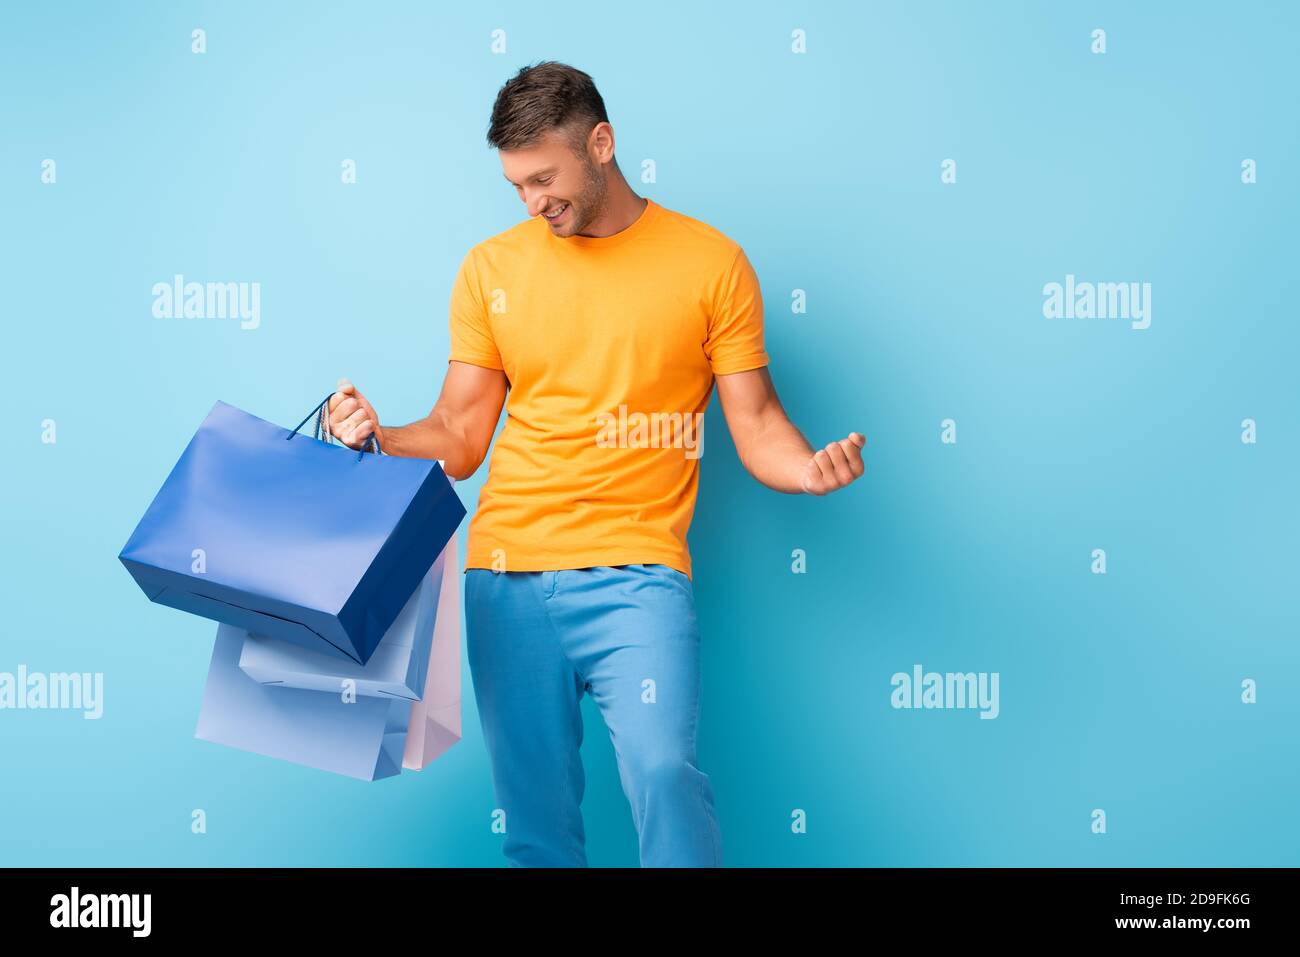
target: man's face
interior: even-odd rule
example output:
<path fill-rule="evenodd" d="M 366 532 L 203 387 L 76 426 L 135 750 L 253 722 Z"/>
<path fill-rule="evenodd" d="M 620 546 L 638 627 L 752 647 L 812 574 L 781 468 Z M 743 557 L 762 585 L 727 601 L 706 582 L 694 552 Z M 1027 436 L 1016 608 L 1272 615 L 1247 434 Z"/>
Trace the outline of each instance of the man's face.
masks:
<path fill-rule="evenodd" d="M 505 178 L 514 185 L 530 216 L 541 216 L 546 220 L 553 235 L 560 237 L 571 236 L 585 231 L 603 210 L 607 187 L 604 170 L 588 149 L 579 157 L 561 133 L 552 130 L 539 144 L 532 147 L 499 151 Z"/>

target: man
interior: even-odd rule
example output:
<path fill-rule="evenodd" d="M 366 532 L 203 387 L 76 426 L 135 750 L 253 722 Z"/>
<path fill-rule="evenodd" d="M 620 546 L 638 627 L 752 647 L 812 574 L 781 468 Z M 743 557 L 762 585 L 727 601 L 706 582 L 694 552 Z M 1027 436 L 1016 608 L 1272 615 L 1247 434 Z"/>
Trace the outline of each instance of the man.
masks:
<path fill-rule="evenodd" d="M 602 99 L 589 75 L 558 62 L 523 68 L 501 88 L 487 137 L 531 218 L 473 247 L 462 261 L 450 299 L 450 362 L 439 399 L 427 418 L 402 427 L 382 426 L 372 404 L 346 379 L 330 401 L 332 433 L 355 449 L 373 432 L 387 454 L 441 459 L 453 479 L 471 476 L 486 456 L 508 391 L 507 415 L 468 534 L 465 587 L 468 659 L 499 805 L 505 816 L 504 853 L 512 866 L 585 866 L 580 700 L 590 692 L 609 730 L 638 835 L 641 866 L 721 866 L 721 845 L 709 779 L 696 765 L 696 733 L 700 694 L 699 652 L 687 536 L 696 498 L 703 417 L 715 380 L 725 417 L 743 466 L 760 482 L 780 492 L 823 495 L 861 476 L 863 436 L 855 432 L 815 452 L 786 417 L 768 374 L 759 283 L 742 247 L 714 228 L 633 193 L 614 158 L 615 139 Z"/>

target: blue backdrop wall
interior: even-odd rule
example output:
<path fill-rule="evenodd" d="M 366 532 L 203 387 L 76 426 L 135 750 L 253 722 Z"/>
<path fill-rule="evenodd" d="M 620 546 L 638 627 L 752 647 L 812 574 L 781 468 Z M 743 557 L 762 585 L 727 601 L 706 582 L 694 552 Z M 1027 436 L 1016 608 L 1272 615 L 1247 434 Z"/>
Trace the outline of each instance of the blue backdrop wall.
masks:
<path fill-rule="evenodd" d="M 714 402 L 691 547 L 703 635 L 702 765 L 716 789 L 728 865 L 1293 865 L 1300 861 L 1298 467 L 1294 225 L 1298 217 L 1296 5 L 1053 3 L 258 4 L 7 4 L 0 13 L 0 223 L 5 355 L 0 671 L 103 673 L 102 718 L 70 710 L 0 709 L 0 865 L 502 865 L 491 781 L 466 665 L 465 738 L 426 771 L 367 784 L 216 746 L 192 737 L 216 625 L 146 601 L 115 557 L 200 420 L 217 398 L 291 426 L 346 374 L 396 423 L 427 413 L 446 367 L 449 284 L 466 249 L 527 215 L 483 140 L 496 89 L 524 63 L 559 58 L 593 74 L 611 112 L 621 164 L 636 191 L 715 226 L 743 245 L 762 280 L 773 373 L 789 413 L 816 445 L 858 429 L 868 436 L 866 477 L 831 498 L 786 497 L 762 488 L 741 469 Z M 636 865 L 636 840 L 606 730 L 587 699 L 585 818 L 592 865 Z M 260 283 L 259 321 L 155 319 L 152 288 L 173 278 Z M 895 708 L 894 675 L 922 670 L 998 676 L 998 709 Z M 1050 283 L 1137 283 L 1143 318 L 1051 318 Z M 483 472 L 459 489 L 472 511 Z"/>

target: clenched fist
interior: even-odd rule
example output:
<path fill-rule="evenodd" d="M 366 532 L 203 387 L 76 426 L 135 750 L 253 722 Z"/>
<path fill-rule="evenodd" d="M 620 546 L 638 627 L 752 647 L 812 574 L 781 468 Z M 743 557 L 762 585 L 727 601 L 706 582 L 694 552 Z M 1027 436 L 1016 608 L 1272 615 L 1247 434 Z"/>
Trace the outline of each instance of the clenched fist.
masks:
<path fill-rule="evenodd" d="M 382 447 L 384 440 L 383 432 L 374 408 L 356 387 L 346 378 L 340 378 L 336 392 L 329 399 L 330 433 L 348 447 L 360 450 L 370 434 L 374 434 Z"/>
<path fill-rule="evenodd" d="M 864 474 L 861 450 L 867 441 L 864 435 L 852 431 L 846 438 L 829 444 L 814 454 L 805 467 L 802 479 L 803 491 L 814 495 L 824 495 L 846 486 Z"/>

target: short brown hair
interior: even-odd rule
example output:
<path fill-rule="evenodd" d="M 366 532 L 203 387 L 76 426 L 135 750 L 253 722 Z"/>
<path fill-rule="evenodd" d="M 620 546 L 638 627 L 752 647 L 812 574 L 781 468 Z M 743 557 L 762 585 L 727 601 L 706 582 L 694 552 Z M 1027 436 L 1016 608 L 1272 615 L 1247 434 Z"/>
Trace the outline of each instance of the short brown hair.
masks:
<path fill-rule="evenodd" d="M 543 61 L 533 65 L 524 67 L 500 88 L 493 107 L 487 141 L 490 147 L 500 150 L 527 148 L 537 144 L 547 132 L 558 129 L 566 134 L 575 152 L 582 152 L 592 129 L 600 122 L 609 122 L 604 103 L 591 77 L 585 72 L 557 61 Z"/>

